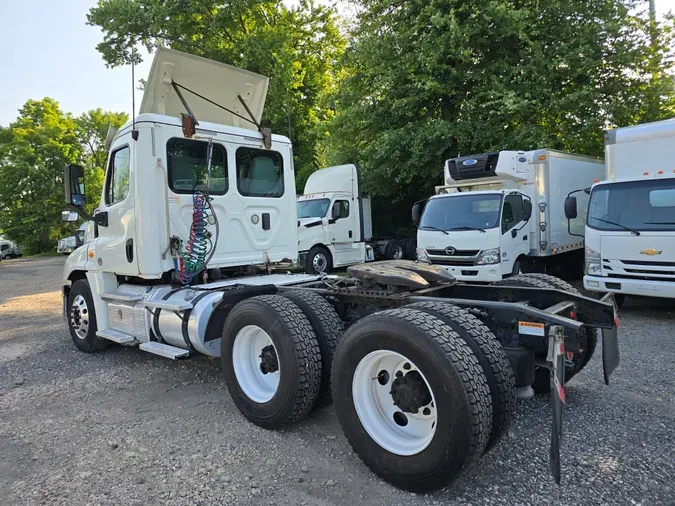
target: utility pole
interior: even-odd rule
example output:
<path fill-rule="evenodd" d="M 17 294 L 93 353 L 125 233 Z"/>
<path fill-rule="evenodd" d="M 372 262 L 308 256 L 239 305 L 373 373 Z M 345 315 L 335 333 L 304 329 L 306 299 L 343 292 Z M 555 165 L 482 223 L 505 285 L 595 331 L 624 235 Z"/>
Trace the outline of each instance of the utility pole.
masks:
<path fill-rule="evenodd" d="M 652 45 L 656 44 L 656 0 L 649 0 L 649 4 L 650 26 L 650 36 Z"/>

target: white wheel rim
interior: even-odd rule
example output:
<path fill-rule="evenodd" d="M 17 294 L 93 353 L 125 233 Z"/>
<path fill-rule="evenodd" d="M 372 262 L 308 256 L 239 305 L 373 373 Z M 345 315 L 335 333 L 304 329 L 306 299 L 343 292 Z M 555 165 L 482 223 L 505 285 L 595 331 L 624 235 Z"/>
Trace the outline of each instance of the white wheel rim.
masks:
<path fill-rule="evenodd" d="M 270 401 L 276 393 L 280 379 L 280 364 L 274 372 L 263 372 L 261 355 L 264 348 L 271 346 L 276 356 L 276 349 L 269 335 L 260 327 L 253 325 L 244 326 L 237 334 L 233 344 L 232 358 L 234 372 L 239 385 L 246 396 L 257 403 L 264 403 Z"/>
<path fill-rule="evenodd" d="M 82 295 L 79 294 L 74 297 L 70 310 L 69 321 L 70 319 L 70 324 L 74 332 L 79 339 L 86 339 L 89 329 L 89 313 L 86 301 Z"/>
<path fill-rule="evenodd" d="M 437 426 L 437 407 L 434 395 L 427 380 L 414 363 L 401 354 L 386 350 L 379 350 L 370 353 L 361 359 L 355 371 L 352 384 L 352 393 L 355 409 L 362 425 L 371 438 L 384 449 L 397 455 L 410 456 L 421 452 L 432 442 Z M 417 413 L 404 412 L 394 404 L 394 399 L 391 394 L 392 384 L 397 378 L 396 374 L 400 373 L 403 377 L 412 372 L 419 373 L 431 396 L 431 402 L 419 408 Z M 407 423 L 401 426 L 402 416 Z M 388 374 L 388 378 L 381 374 L 384 370 Z"/>

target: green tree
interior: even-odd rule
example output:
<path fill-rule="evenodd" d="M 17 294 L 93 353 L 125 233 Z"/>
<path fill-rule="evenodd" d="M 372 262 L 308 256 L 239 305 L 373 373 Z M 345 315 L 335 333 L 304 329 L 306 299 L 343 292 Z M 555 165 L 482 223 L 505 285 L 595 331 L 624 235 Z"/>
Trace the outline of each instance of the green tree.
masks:
<path fill-rule="evenodd" d="M 75 119 L 78 137 L 83 149 L 83 154 L 80 160 L 85 169 L 85 182 L 88 201 L 86 205 L 86 210 L 91 213 L 99 205 L 99 201 L 102 191 L 108 154 L 105 148 L 105 142 L 109 127 L 119 128 L 127 121 L 128 117 L 126 113 L 107 112 L 97 108 L 83 114 Z"/>
<path fill-rule="evenodd" d="M 97 47 L 110 67 L 121 65 L 138 59 L 137 43 L 152 51 L 161 45 L 230 64 L 271 77 L 263 123 L 277 133 L 287 135 L 293 140 L 296 171 L 301 181 L 316 167 L 317 147 L 326 134 L 323 126 L 333 115 L 328 99 L 334 91 L 336 64 L 344 51 L 346 41 L 339 29 L 337 16 L 332 8 L 314 5 L 311 0 L 301 0 L 297 8 L 287 8 L 281 1 L 249 0 L 230 2 L 211 0 L 100 0 L 88 15 L 88 23 L 102 28 L 105 37 Z"/>
<path fill-rule="evenodd" d="M 433 193 L 433 186 L 441 184 L 444 160 L 454 156 L 503 149 L 530 149 L 545 147 L 598 156 L 603 156 L 603 128 L 662 119 L 675 115 L 673 21 L 670 16 L 654 28 L 655 39 L 650 42 L 650 27 L 644 1 L 612 0 L 397 0 L 363 0 L 350 46 L 344 57 L 340 86 L 336 102 L 337 111 L 325 146 L 331 163 L 360 162 L 368 192 L 392 197 L 394 204 L 399 203 L 408 222 L 410 201 Z"/>
<path fill-rule="evenodd" d="M 4 129 L 0 138 L 0 228 L 7 237 L 23 245 L 27 253 L 37 253 L 55 248 L 56 240 L 69 230 L 59 219 L 64 205 L 63 169 L 66 164 L 78 160 L 83 151 L 77 135 L 77 126 L 71 115 L 64 113 L 54 99 L 46 98 L 42 100 L 29 100 L 20 110 L 19 118 Z"/>

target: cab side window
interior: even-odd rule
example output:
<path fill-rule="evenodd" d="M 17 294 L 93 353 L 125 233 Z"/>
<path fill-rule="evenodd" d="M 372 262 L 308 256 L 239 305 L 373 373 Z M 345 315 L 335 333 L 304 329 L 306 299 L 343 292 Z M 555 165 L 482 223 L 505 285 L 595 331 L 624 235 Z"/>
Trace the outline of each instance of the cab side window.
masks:
<path fill-rule="evenodd" d="M 107 205 L 112 205 L 125 199 L 129 192 L 130 162 L 130 149 L 128 145 L 113 152 L 110 159 L 110 163 L 106 185 L 105 201 Z"/>
<path fill-rule="evenodd" d="M 280 197 L 284 195 L 283 174 L 283 162 L 281 154 L 273 151 L 245 147 L 241 147 L 236 150 L 237 184 L 240 195 L 254 197 Z"/>
<path fill-rule="evenodd" d="M 338 208 L 338 213 L 339 219 L 347 218 L 349 215 L 349 201 L 345 200 L 336 200 L 334 206 Z"/>
<path fill-rule="evenodd" d="M 502 216 L 502 233 L 509 231 L 522 221 L 523 215 L 523 201 L 521 195 L 507 195 L 504 200 Z"/>

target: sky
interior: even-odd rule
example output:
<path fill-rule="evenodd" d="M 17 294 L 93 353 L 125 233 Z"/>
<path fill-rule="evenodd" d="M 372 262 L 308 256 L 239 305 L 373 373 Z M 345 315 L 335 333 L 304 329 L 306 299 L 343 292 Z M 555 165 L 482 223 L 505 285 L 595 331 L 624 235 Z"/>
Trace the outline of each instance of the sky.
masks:
<path fill-rule="evenodd" d="M 60 103 L 62 110 L 78 115 L 85 111 L 99 107 L 111 111 L 131 111 L 131 66 L 112 69 L 107 69 L 95 46 L 103 37 L 99 27 L 86 26 L 86 13 L 96 4 L 96 0 L 0 0 L 0 125 L 5 126 L 16 119 L 20 107 L 29 99 L 54 98 Z M 151 62 L 147 57 L 144 62 L 135 68 L 136 79 L 147 78 Z M 675 0 L 656 0 L 657 10 L 661 13 L 671 10 L 675 11 Z M 136 110 L 140 103 L 142 92 L 136 90 Z"/>

